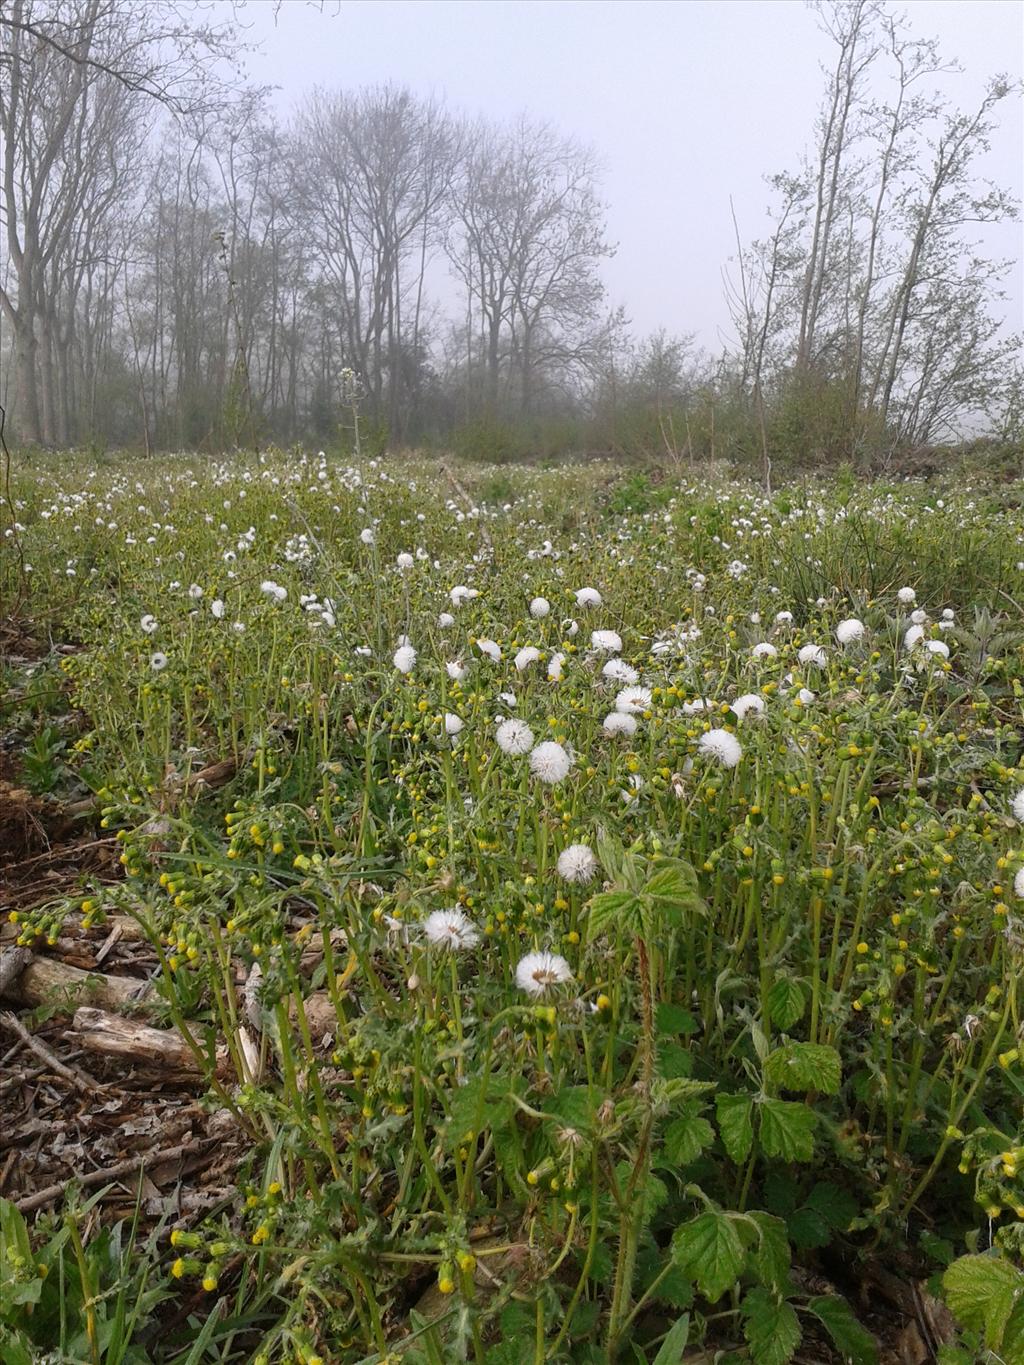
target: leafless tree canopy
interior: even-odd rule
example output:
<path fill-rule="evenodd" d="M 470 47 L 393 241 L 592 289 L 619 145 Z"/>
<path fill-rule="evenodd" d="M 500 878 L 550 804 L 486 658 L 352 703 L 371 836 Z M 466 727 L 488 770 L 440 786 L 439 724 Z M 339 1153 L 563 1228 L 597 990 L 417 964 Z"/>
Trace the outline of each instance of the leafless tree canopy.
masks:
<path fill-rule="evenodd" d="M 737 224 L 737 249 L 725 275 L 737 340 L 719 358 L 698 355 L 686 335 L 631 339 L 602 282 L 602 264 L 611 254 L 595 150 L 528 116 L 506 124 L 470 120 L 397 86 L 310 92 L 286 126 L 239 73 L 246 29 L 183 0 L 7 0 L 0 11 L 0 126 L 4 142 L 3 397 L 21 441 L 65 445 L 91 440 L 160 447 L 339 438 L 344 369 L 360 375 L 368 423 L 378 444 L 449 438 L 452 432 L 584 418 L 611 449 L 633 440 L 675 454 L 744 441 L 766 464 L 786 441 L 851 459 L 867 450 L 938 439 L 980 413 L 1020 422 L 1018 341 L 1001 331 L 995 309 L 1005 265 L 976 251 L 973 227 L 1017 212 L 1002 190 L 980 182 L 975 168 L 1003 104 L 1020 92 L 997 77 L 976 109 L 957 110 L 937 94 L 936 77 L 949 70 L 932 42 L 913 37 L 884 0 L 824 0 L 813 7 L 835 51 L 805 162 L 769 178 L 775 208 L 770 233 L 748 244 Z"/>

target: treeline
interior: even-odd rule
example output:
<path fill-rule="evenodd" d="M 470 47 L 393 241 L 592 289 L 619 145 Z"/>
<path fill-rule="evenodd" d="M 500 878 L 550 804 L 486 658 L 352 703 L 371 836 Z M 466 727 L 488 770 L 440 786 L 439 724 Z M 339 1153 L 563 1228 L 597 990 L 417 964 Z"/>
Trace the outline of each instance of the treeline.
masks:
<path fill-rule="evenodd" d="M 978 108 L 963 113 L 940 98 L 937 78 L 948 69 L 932 43 L 912 37 L 881 0 L 840 0 L 817 8 L 836 52 L 806 162 L 772 178 L 773 222 L 765 239 L 737 246 L 726 273 L 735 340 L 716 356 L 697 352 L 685 331 L 635 339 L 601 279 L 610 252 L 595 152 L 528 116 L 508 125 L 465 117 L 397 86 L 308 93 L 286 125 L 274 116 L 266 94 L 224 73 L 241 54 L 240 29 L 204 24 L 174 0 L 9 0 L 0 14 L 0 115 L 8 165 L 3 190 L 8 248 L 2 285 L 4 402 L 21 443 L 215 449 L 272 441 L 351 445 L 357 430 L 364 449 L 433 444 L 495 459 L 587 449 L 696 459 L 721 455 L 757 460 L 767 476 L 779 456 L 878 464 L 900 450 L 946 438 L 964 424 L 1012 439 L 1022 430 L 1019 340 L 1000 331 L 998 307 L 1006 263 L 984 259 L 972 242 L 973 225 L 1016 213 L 1008 195 L 979 180 L 976 167 L 1003 102 L 1019 92 L 995 79 Z"/>

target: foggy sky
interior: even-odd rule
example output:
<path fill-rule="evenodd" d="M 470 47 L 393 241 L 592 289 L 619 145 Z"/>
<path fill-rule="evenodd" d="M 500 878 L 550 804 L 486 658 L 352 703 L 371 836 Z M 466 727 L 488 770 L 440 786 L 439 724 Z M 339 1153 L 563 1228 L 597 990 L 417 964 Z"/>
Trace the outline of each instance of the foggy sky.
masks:
<path fill-rule="evenodd" d="M 730 194 L 745 241 L 763 231 L 770 194 L 762 175 L 796 167 L 809 142 L 822 88 L 821 61 L 832 61 L 833 47 L 801 0 L 340 0 L 324 0 L 322 11 L 299 0 L 283 0 L 276 17 L 270 0 L 253 0 L 240 14 L 263 49 L 247 61 L 252 79 L 280 86 L 273 99 L 284 116 L 313 85 L 348 89 L 389 80 L 443 99 L 452 110 L 504 119 L 526 112 L 594 145 L 601 158 L 609 237 L 619 248 L 602 269 L 611 304 L 624 304 L 634 332 L 692 332 L 709 351 L 717 351 L 730 330 L 721 275 L 735 249 Z M 913 0 L 906 6 L 915 36 L 937 37 L 945 59 L 957 58 L 965 73 L 943 77 L 943 88 L 965 108 L 978 104 L 987 78 L 1000 71 L 1018 79 L 1024 72 L 1024 6 L 1016 0 Z M 982 172 L 1020 197 L 1024 186 L 1024 120 L 1019 99 L 1000 105 L 1001 123 Z M 988 251 L 1016 262 L 1007 282 L 1006 322 L 1015 329 L 1024 325 L 1022 229 L 1019 223 L 984 228 Z"/>

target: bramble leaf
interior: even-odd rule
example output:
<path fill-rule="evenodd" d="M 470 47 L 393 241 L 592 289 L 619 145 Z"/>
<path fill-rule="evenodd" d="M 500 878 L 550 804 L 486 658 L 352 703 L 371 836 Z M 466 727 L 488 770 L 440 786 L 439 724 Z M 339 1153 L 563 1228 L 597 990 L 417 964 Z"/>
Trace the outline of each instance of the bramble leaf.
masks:
<path fill-rule="evenodd" d="M 721 1094 L 716 1095 L 716 1113 L 723 1144 L 730 1159 L 737 1164 L 747 1160 L 753 1141 L 753 1126 L 752 1121 L 753 1099 L 749 1094 Z"/>
<path fill-rule="evenodd" d="M 834 1295 L 816 1297 L 808 1301 L 807 1308 L 825 1327 L 843 1359 L 853 1365 L 877 1365 L 878 1351 L 875 1339 L 856 1318 L 846 1300 Z"/>
<path fill-rule="evenodd" d="M 804 993 L 799 983 L 789 978 L 779 977 L 767 992 L 766 1003 L 771 1022 L 777 1028 L 784 1030 L 791 1028 L 802 1017 L 805 1007 Z"/>
<path fill-rule="evenodd" d="M 765 1078 L 772 1087 L 779 1090 L 800 1091 L 812 1090 L 831 1095 L 838 1092 L 841 1082 L 841 1060 L 838 1052 L 830 1046 L 806 1043 L 789 1043 L 770 1053 L 764 1065 Z"/>
<path fill-rule="evenodd" d="M 793 1356 L 800 1342 L 802 1334 L 795 1310 L 785 1301 L 777 1302 L 765 1288 L 755 1288 L 745 1296 L 741 1309 L 744 1319 L 744 1333 L 755 1365 L 786 1365 Z"/>
<path fill-rule="evenodd" d="M 746 1258 L 744 1247 L 737 1229 L 729 1215 L 717 1210 L 710 1209 L 675 1230 L 672 1246 L 673 1255 L 684 1271 L 695 1281 L 700 1292 L 713 1304 L 738 1280 Z"/>
<path fill-rule="evenodd" d="M 760 1107 L 760 1141 L 766 1155 L 789 1161 L 809 1161 L 813 1158 L 814 1136 L 816 1117 L 813 1110 L 801 1103 L 767 1098 Z"/>

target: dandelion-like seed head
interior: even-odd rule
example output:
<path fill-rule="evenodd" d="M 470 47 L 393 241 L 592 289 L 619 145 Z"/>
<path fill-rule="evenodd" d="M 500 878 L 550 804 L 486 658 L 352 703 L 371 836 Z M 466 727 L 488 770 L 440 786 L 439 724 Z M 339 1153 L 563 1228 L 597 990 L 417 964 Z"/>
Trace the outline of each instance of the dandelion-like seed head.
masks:
<path fill-rule="evenodd" d="M 1024 788 L 1020 788 L 1011 800 L 1011 808 L 1013 816 L 1019 824 L 1024 825 Z"/>
<path fill-rule="evenodd" d="M 627 684 L 636 684 L 639 677 L 637 670 L 620 658 L 613 658 L 605 663 L 602 669 L 602 676 L 615 681 Z"/>
<path fill-rule="evenodd" d="M 514 658 L 514 665 L 517 671 L 523 671 L 533 663 L 540 659 L 540 650 L 533 646 L 525 646 L 517 652 Z"/>
<path fill-rule="evenodd" d="M 166 654 L 160 651 L 156 651 L 150 655 L 150 668 L 154 671 L 158 672 L 163 670 L 168 665 L 168 658 Z"/>
<path fill-rule="evenodd" d="M 548 616 L 550 612 L 550 604 L 548 600 L 542 596 L 538 596 L 531 600 L 529 608 L 531 616 L 537 619 L 542 619 Z"/>
<path fill-rule="evenodd" d="M 399 646 L 393 656 L 393 665 L 400 673 L 407 674 L 411 673 L 417 661 L 417 650 L 410 644 L 406 643 Z"/>
<path fill-rule="evenodd" d="M 546 951 L 529 953 L 520 960 L 516 968 L 516 983 L 519 988 L 529 995 L 536 997 L 544 996 L 551 987 L 572 981 L 572 973 L 568 963 L 563 957 Z"/>
<path fill-rule="evenodd" d="M 456 951 L 472 948 L 479 940 L 479 933 L 472 921 L 459 908 L 432 911 L 422 923 L 423 933 L 429 945 L 445 950 Z"/>
<path fill-rule="evenodd" d="M 145 634 L 152 634 L 157 630 L 158 626 L 156 618 L 151 614 L 146 613 L 140 618 L 140 627 Z"/>
<path fill-rule="evenodd" d="M 598 861 L 592 849 L 587 844 L 577 843 L 566 847 L 559 856 L 557 862 L 557 871 L 564 880 L 576 884 L 586 884 L 592 881 L 598 869 Z"/>
<path fill-rule="evenodd" d="M 617 711 L 613 711 L 605 717 L 602 727 L 605 734 L 609 736 L 623 735 L 629 737 L 635 735 L 637 728 L 637 721 L 634 715 Z"/>
<path fill-rule="evenodd" d="M 863 622 L 855 618 L 849 618 L 840 622 L 836 627 L 835 634 L 838 642 L 844 646 L 862 638 L 865 633 L 865 627 Z"/>
<path fill-rule="evenodd" d="M 903 605 L 912 605 L 916 600 L 916 592 L 914 588 L 907 586 L 900 588 L 897 593 L 897 599 Z"/>
<path fill-rule="evenodd" d="M 643 686 L 629 686 L 619 691 L 615 699 L 615 710 L 627 714 L 635 714 L 644 712 L 652 705 L 653 697 L 650 689 Z"/>
<path fill-rule="evenodd" d="M 823 647 L 810 643 L 801 648 L 798 653 L 799 662 L 804 665 L 824 666 L 826 662 L 826 654 Z"/>
<path fill-rule="evenodd" d="M 544 741 L 535 747 L 530 754 L 530 770 L 543 783 L 553 785 L 562 781 L 568 774 L 572 765 L 572 760 L 563 746 L 555 741 Z"/>
<path fill-rule="evenodd" d="M 497 726 L 496 739 L 499 748 L 505 755 L 520 756 L 530 751 L 534 744 L 534 733 L 526 722 L 516 718 L 508 718 Z"/>
<path fill-rule="evenodd" d="M 763 697 L 758 694 L 748 693 L 737 697 L 731 704 L 731 709 L 741 722 L 748 714 L 759 714 L 765 710 L 765 702 Z"/>
<path fill-rule="evenodd" d="M 591 633 L 591 642 L 592 648 L 600 652 L 617 653 L 622 650 L 622 641 L 620 636 L 617 632 L 610 630 L 596 630 Z"/>
<path fill-rule="evenodd" d="M 578 606 L 583 607 L 598 606 L 602 605 L 602 598 L 600 594 L 596 589 L 589 587 L 584 587 L 576 591 L 575 599 Z"/>
<path fill-rule="evenodd" d="M 733 768 L 737 766 L 742 756 L 742 748 L 739 741 L 734 734 L 721 728 L 714 728 L 702 735 L 698 741 L 698 750 L 721 766 L 727 768 Z"/>

